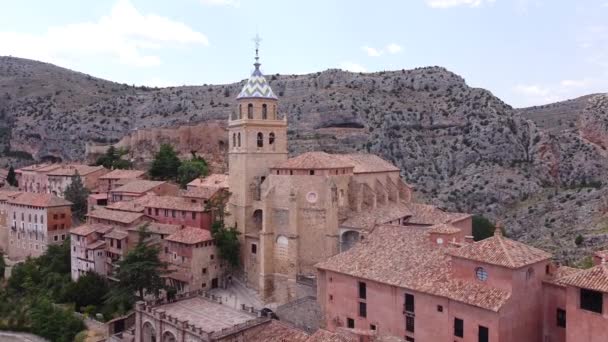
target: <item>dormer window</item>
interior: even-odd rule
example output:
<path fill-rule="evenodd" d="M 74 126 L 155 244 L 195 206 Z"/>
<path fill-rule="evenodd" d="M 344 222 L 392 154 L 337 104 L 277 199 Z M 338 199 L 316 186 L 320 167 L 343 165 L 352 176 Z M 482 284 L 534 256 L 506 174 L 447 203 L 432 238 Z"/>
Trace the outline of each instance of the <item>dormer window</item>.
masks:
<path fill-rule="evenodd" d="M 488 278 L 488 274 L 486 270 L 482 267 L 477 267 L 475 271 L 476 277 L 479 280 L 485 282 Z"/>
<path fill-rule="evenodd" d="M 249 103 L 251 104 L 248 104 L 248 119 L 253 119 L 253 104 Z"/>
<path fill-rule="evenodd" d="M 262 119 L 267 119 L 267 106 L 268 105 L 264 104 L 262 106 Z"/>

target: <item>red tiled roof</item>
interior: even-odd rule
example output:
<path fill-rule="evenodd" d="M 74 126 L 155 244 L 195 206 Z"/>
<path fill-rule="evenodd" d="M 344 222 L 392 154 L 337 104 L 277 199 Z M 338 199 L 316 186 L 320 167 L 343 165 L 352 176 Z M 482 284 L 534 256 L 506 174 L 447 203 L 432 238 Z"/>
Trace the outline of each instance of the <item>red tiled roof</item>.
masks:
<path fill-rule="evenodd" d="M 436 207 L 436 206 L 418 203 L 408 203 L 409 208 L 412 212 L 412 216 L 408 220 L 407 222 L 413 224 L 433 225 L 435 224 L 452 222 L 471 216 L 470 214 L 462 213 L 457 213 L 447 212 L 441 209 Z"/>
<path fill-rule="evenodd" d="M 109 192 L 114 193 L 122 192 L 137 193 L 144 193 L 152 190 L 158 186 L 167 182 L 162 181 L 140 180 L 132 180 L 121 186 L 114 189 Z"/>
<path fill-rule="evenodd" d="M 117 170 L 113 170 L 106 174 L 100 177 L 100 179 L 133 179 L 138 178 L 144 175 L 146 171 L 134 170 L 129 170 L 115 169 Z"/>
<path fill-rule="evenodd" d="M 90 250 L 94 250 L 102 248 L 104 248 L 106 243 L 102 240 L 98 240 L 98 241 L 92 243 L 88 245 L 87 246 L 86 248 Z"/>
<path fill-rule="evenodd" d="M 385 205 L 378 205 L 374 210 L 364 210 L 357 212 L 354 211 L 347 213 L 347 219 L 339 225 L 345 227 L 371 230 L 375 225 L 387 223 L 403 217 L 411 216 L 411 212 L 407 204 L 403 203 L 396 203 L 390 202 Z"/>
<path fill-rule="evenodd" d="M 183 197 L 171 196 L 148 196 L 148 198 L 144 205 L 145 207 L 176 210 L 189 211 L 201 212 L 205 211 L 205 205 L 199 202 L 197 203 L 192 203 L 192 200 Z"/>
<path fill-rule="evenodd" d="M 101 224 L 84 224 L 77 227 L 71 229 L 70 232 L 71 233 L 76 235 L 85 236 L 89 235 L 95 232 L 100 232 L 104 233 L 111 230 L 113 228 L 109 226 Z"/>
<path fill-rule="evenodd" d="M 305 341 L 307 342 L 356 342 L 359 340 L 354 338 L 340 334 L 335 332 L 331 332 L 323 329 L 319 329 Z"/>
<path fill-rule="evenodd" d="M 98 207 L 91 211 L 86 215 L 89 217 L 105 220 L 128 224 L 131 223 L 144 216 L 143 213 L 136 213 L 116 210 L 112 210 L 101 207 Z"/>
<path fill-rule="evenodd" d="M 563 282 L 563 279 L 573 275 L 578 272 L 582 271 L 582 269 L 574 268 L 566 266 L 560 266 L 555 270 L 554 274 L 544 281 L 555 285 L 563 286 L 567 285 Z"/>
<path fill-rule="evenodd" d="M 317 268 L 345 274 L 358 278 L 366 279 L 386 284 L 447 298 L 493 311 L 497 311 L 509 300 L 510 292 L 478 283 L 454 279 L 450 277 L 452 264 L 450 255 L 446 253 L 451 247 L 433 246 L 429 241 L 425 228 L 383 225 L 376 227 L 366 239 L 345 252 L 336 255 L 316 265 Z"/>
<path fill-rule="evenodd" d="M 279 321 L 275 320 L 270 320 L 263 328 L 258 330 L 257 334 L 248 335 L 247 342 L 304 342 L 310 341 L 308 335 L 304 332 Z"/>
<path fill-rule="evenodd" d="M 147 232 L 154 234 L 169 235 L 174 233 L 180 230 L 181 226 L 179 225 L 168 224 L 164 224 L 156 222 L 151 222 L 146 225 Z M 141 227 L 131 227 L 126 230 L 131 231 L 138 231 Z"/>
<path fill-rule="evenodd" d="M 437 224 L 430 227 L 429 228 L 428 232 L 430 233 L 443 234 L 455 234 L 461 232 L 461 229 L 458 228 L 448 223 L 440 223 L 442 224 Z"/>
<path fill-rule="evenodd" d="M 91 173 L 101 170 L 106 169 L 102 166 L 91 166 L 79 164 L 74 164 L 70 165 L 63 166 L 48 173 L 49 176 L 74 176 L 77 172 L 81 176 L 85 176 Z"/>
<path fill-rule="evenodd" d="M 70 206 L 73 204 L 68 201 L 53 195 L 44 193 L 22 193 L 17 196 L 11 198 L 8 201 L 10 204 L 23 205 L 39 207 L 55 207 Z"/>
<path fill-rule="evenodd" d="M 565 278 L 561 279 L 562 283 L 567 285 L 608 293 L 608 263 L 602 263 L 589 269 L 583 270 Z"/>
<path fill-rule="evenodd" d="M 113 230 L 109 232 L 104 235 L 104 238 L 108 238 L 120 240 L 124 239 L 128 237 L 128 233 L 126 233 L 126 232 L 114 229 L 115 230 Z"/>
<path fill-rule="evenodd" d="M 22 193 L 20 191 L 6 190 L 2 189 L 1 191 L 0 189 L 0 201 L 5 201 L 18 195 Z"/>
<path fill-rule="evenodd" d="M 212 240 L 211 233 L 207 230 L 199 228 L 191 227 L 186 227 L 172 234 L 165 238 L 165 240 L 170 241 L 187 244 L 194 244 L 198 243 Z"/>
<path fill-rule="evenodd" d="M 145 208 L 145 204 L 147 204 L 151 197 L 157 197 L 152 195 L 147 195 L 145 196 L 139 197 L 129 201 L 121 201 L 112 203 L 106 206 L 107 209 L 123 211 L 134 212 L 138 212 L 143 213 Z"/>
<path fill-rule="evenodd" d="M 471 244 L 466 245 L 450 253 L 456 257 L 467 259 L 514 269 L 519 268 L 552 258 L 551 254 L 544 251 L 522 243 L 506 238 L 501 234 L 498 228 L 494 236 Z"/>
<path fill-rule="evenodd" d="M 286 160 L 274 166 L 273 169 L 325 169 L 348 168 L 354 168 L 353 163 L 348 162 L 339 157 L 341 155 L 333 155 L 323 152 L 308 152 Z"/>
<path fill-rule="evenodd" d="M 354 174 L 361 173 L 390 172 L 391 171 L 401 171 L 398 167 L 374 154 L 365 154 L 361 153 L 357 154 L 348 154 L 336 155 L 347 163 L 354 165 Z"/>
<path fill-rule="evenodd" d="M 228 181 L 228 174 L 212 174 L 208 176 L 203 178 L 197 178 L 190 182 L 187 186 L 194 187 L 203 187 L 207 186 L 225 188 L 229 188 Z"/>
<path fill-rule="evenodd" d="M 223 188 L 215 186 L 206 186 L 202 187 L 196 187 L 188 189 L 182 194 L 183 197 L 201 199 L 209 199 L 213 197 L 217 192 L 222 190 Z"/>

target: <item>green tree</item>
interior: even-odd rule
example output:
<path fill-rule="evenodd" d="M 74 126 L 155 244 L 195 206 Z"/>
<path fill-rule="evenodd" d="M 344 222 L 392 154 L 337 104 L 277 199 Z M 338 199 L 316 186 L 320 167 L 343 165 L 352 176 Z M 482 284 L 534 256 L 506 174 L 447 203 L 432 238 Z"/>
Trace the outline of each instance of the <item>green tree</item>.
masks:
<path fill-rule="evenodd" d="M 52 341 L 63 342 L 72 342 L 77 334 L 86 328 L 82 321 L 73 315 L 73 313 L 58 307 L 51 303 L 48 299 L 43 297 L 32 301 L 31 308 L 31 331 L 36 334 L 46 338 Z"/>
<path fill-rule="evenodd" d="M 178 172 L 181 162 L 178 157 L 176 152 L 170 144 L 162 144 L 158 153 L 156 154 L 148 173 L 151 178 L 159 180 L 173 180 L 177 179 Z"/>
<path fill-rule="evenodd" d="M 115 275 L 119 282 L 118 286 L 111 290 L 116 291 L 109 296 L 124 297 L 125 293 L 137 294 L 141 300 L 145 294 L 152 294 L 157 297 L 160 295 L 160 290 L 165 288 L 162 276 L 166 271 L 166 264 L 160 260 L 158 247 L 147 244 L 146 239 L 147 229 L 145 225 L 140 228 L 140 234 L 139 241 L 133 250 L 127 253 L 124 259 L 118 262 L 118 270 Z"/>
<path fill-rule="evenodd" d="M 95 165 L 100 165 L 106 168 L 111 169 L 129 169 L 132 167 L 132 163 L 127 160 L 121 158 L 127 154 L 128 154 L 128 150 L 124 149 L 117 149 L 113 146 L 110 146 L 104 155 L 101 156 L 96 160 Z"/>
<path fill-rule="evenodd" d="M 472 219 L 472 233 L 475 241 L 478 241 L 494 236 L 495 226 L 490 220 L 483 216 L 479 215 L 475 215 Z M 504 229 L 501 229 L 504 236 Z"/>
<path fill-rule="evenodd" d="M 14 169 L 12 165 L 11 167 L 10 165 L 6 180 L 9 185 L 15 187 L 19 186 L 18 185 L 18 182 L 16 178 L 16 174 Z"/>
<path fill-rule="evenodd" d="M 85 188 L 82 182 L 83 181 L 77 171 L 70 184 L 66 189 L 64 193 L 64 198 L 72 203 L 72 213 L 75 218 L 80 221 L 83 221 L 87 212 L 87 200 L 89 193 L 89 189 Z"/>
<path fill-rule="evenodd" d="M 77 281 L 71 284 L 69 293 L 67 297 L 69 301 L 74 303 L 77 310 L 82 311 L 83 306 L 84 307 L 93 305 L 98 307 L 103 305 L 105 296 L 108 294 L 109 288 L 108 284 L 105 278 L 94 272 L 89 272 L 84 275 L 80 276 Z"/>
<path fill-rule="evenodd" d="M 188 183 L 197 178 L 208 174 L 208 165 L 204 158 L 196 157 L 189 160 L 183 162 L 178 169 L 178 177 L 177 179 L 182 188 L 186 188 Z"/>
<path fill-rule="evenodd" d="M 238 237 L 240 233 L 238 230 L 233 227 L 226 227 L 225 219 L 229 214 L 225 211 L 227 202 L 231 194 L 223 190 L 222 192 L 209 201 L 206 206 L 206 209 L 211 211 L 214 221 L 211 228 L 212 236 L 217 246 L 220 258 L 227 261 L 232 267 L 238 267 L 240 259 L 240 243 Z"/>
<path fill-rule="evenodd" d="M 577 235 L 574 242 L 575 242 L 576 246 L 578 246 L 582 245 L 584 241 L 584 237 L 583 236 L 579 234 L 580 235 Z"/>

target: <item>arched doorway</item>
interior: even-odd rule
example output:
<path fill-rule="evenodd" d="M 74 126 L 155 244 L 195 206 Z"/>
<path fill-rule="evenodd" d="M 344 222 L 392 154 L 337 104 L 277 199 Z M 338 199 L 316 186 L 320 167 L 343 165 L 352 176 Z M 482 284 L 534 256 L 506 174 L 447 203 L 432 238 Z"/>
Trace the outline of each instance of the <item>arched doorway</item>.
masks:
<path fill-rule="evenodd" d="M 146 322 L 143 324 L 142 331 L 142 341 L 145 342 L 156 342 L 156 336 L 154 328 L 150 322 Z"/>
<path fill-rule="evenodd" d="M 163 337 L 162 342 L 176 342 L 177 340 L 177 339 L 173 333 L 169 331 L 165 331 L 163 335 Z"/>
<path fill-rule="evenodd" d="M 340 251 L 343 252 L 351 248 L 360 240 L 360 236 L 359 232 L 353 230 L 349 230 L 347 231 L 346 231 L 341 234 L 340 245 Z"/>

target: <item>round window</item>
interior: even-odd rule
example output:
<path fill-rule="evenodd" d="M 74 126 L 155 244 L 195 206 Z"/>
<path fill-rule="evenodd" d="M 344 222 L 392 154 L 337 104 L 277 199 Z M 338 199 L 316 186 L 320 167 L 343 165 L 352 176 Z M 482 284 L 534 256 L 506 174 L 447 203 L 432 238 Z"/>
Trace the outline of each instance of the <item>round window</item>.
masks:
<path fill-rule="evenodd" d="M 309 192 L 306 196 L 307 201 L 310 203 L 315 203 L 317 202 L 318 196 L 316 192 Z"/>
<path fill-rule="evenodd" d="M 475 269 L 477 279 L 481 281 L 486 281 L 488 277 L 487 271 L 483 268 L 481 267 L 479 267 Z"/>
<path fill-rule="evenodd" d="M 442 242 L 444 242 L 442 238 L 437 238 L 436 240 L 437 244 L 438 244 L 440 245 L 444 243 Z"/>

